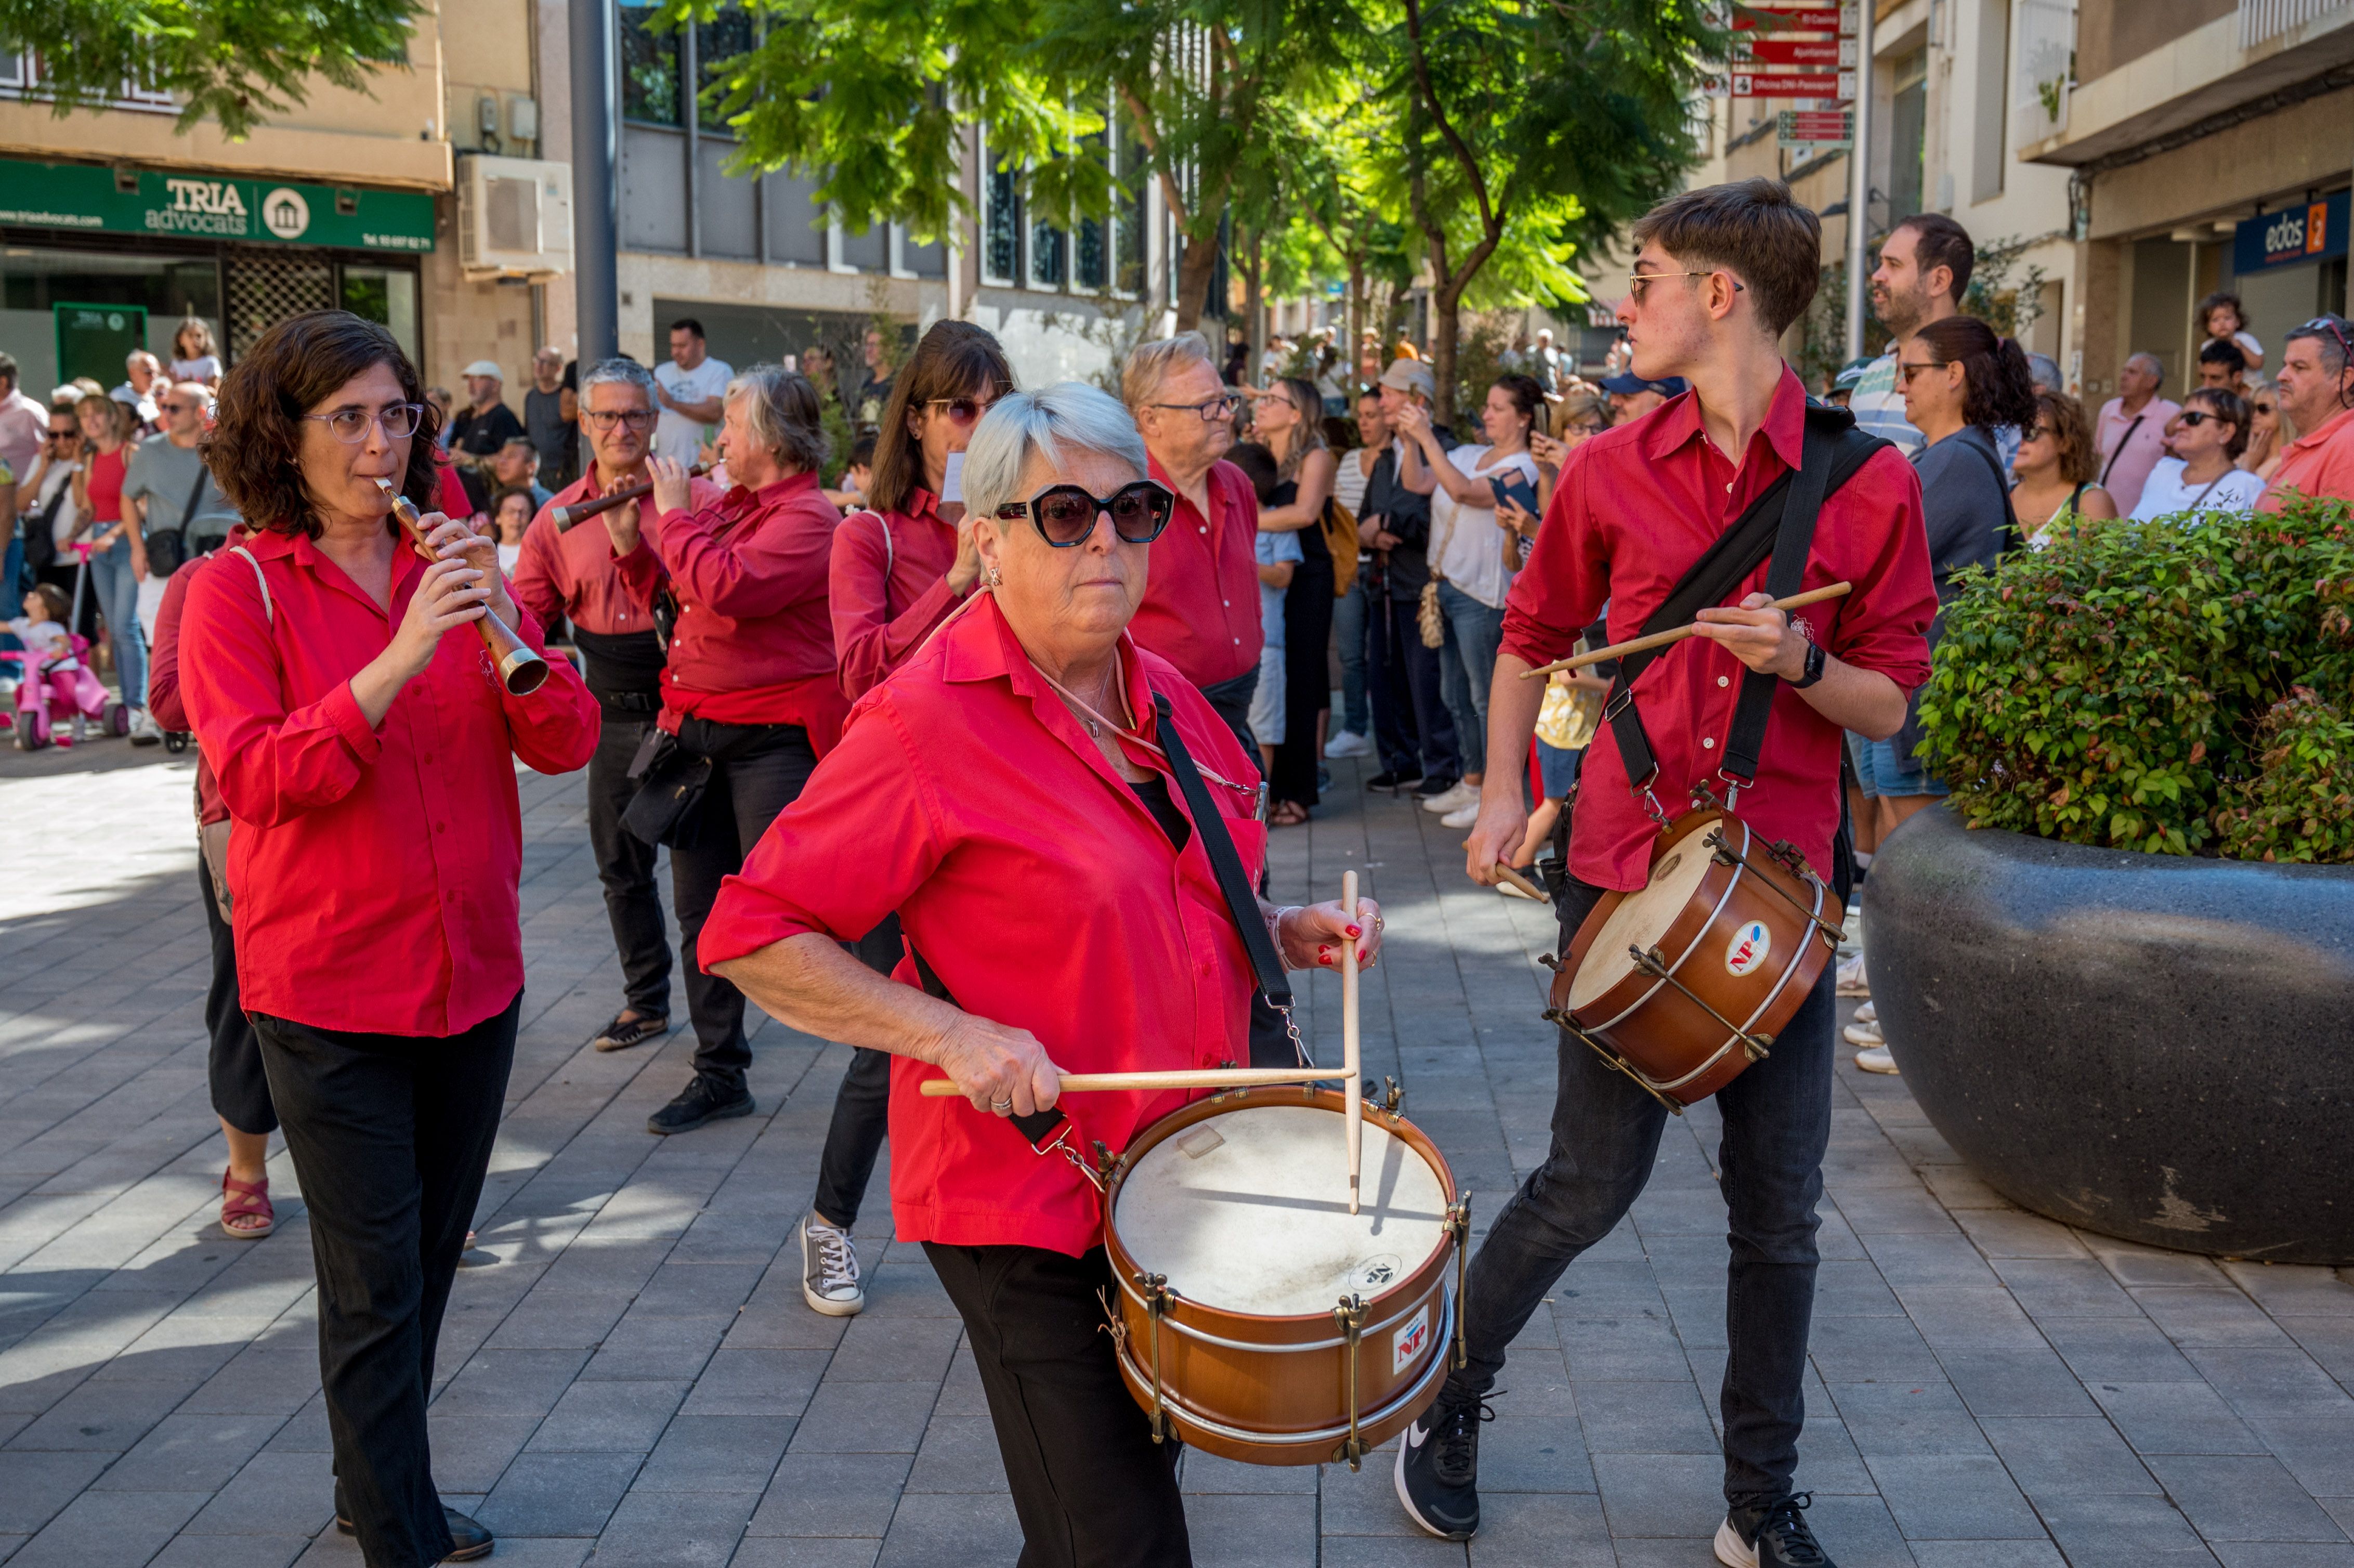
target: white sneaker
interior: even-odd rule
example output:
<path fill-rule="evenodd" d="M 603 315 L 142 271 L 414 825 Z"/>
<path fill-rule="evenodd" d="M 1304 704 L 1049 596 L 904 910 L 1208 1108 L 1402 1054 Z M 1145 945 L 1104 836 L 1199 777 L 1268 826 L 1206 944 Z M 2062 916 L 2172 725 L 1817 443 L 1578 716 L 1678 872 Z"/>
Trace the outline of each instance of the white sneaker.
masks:
<path fill-rule="evenodd" d="M 826 1223 L 813 1210 L 806 1216 L 801 1231 L 805 1301 L 815 1311 L 827 1316 L 854 1316 L 864 1310 L 864 1298 L 854 1245 L 848 1233 Z"/>
<path fill-rule="evenodd" d="M 1865 968 L 1865 956 L 1860 953 L 1852 958 L 1840 962 L 1837 969 L 1836 994 L 1842 997 L 1862 997 L 1871 995 Z"/>
<path fill-rule="evenodd" d="M 1874 1045 L 1857 1051 L 1854 1058 L 1857 1066 L 1863 1071 L 1900 1076 L 1900 1071 L 1885 1045 Z"/>
<path fill-rule="evenodd" d="M 1868 1000 L 1858 1006 L 1853 1015 L 1852 1022 L 1858 1024 L 1877 1024 L 1876 1003 Z"/>
<path fill-rule="evenodd" d="M 1374 747 L 1371 738 L 1363 735 L 1344 729 L 1337 732 L 1329 738 L 1323 754 L 1327 759 L 1339 759 L 1373 755 Z"/>
<path fill-rule="evenodd" d="M 1451 829 L 1467 829 L 1475 824 L 1479 812 L 1479 801 L 1475 798 L 1471 802 L 1444 815 L 1441 819 L 1442 826 Z"/>
<path fill-rule="evenodd" d="M 1500 881 L 1495 885 L 1496 890 L 1501 895 L 1521 900 L 1535 902 L 1539 900 L 1514 883 Z M 1533 879 L 1535 874 L 1532 868 L 1527 874 Z"/>
<path fill-rule="evenodd" d="M 1442 816 L 1459 810 L 1467 804 L 1476 804 L 1479 797 L 1480 788 L 1459 780 L 1447 789 L 1422 800 L 1423 809 Z"/>
<path fill-rule="evenodd" d="M 1878 1047 L 1884 1044 L 1884 1039 L 1881 1029 L 1876 1021 L 1861 1021 L 1849 1024 L 1842 1032 L 1842 1036 L 1849 1044 L 1861 1047 Z"/>
<path fill-rule="evenodd" d="M 163 732 L 144 707 L 132 709 L 129 734 L 130 744 L 138 747 L 159 745 L 163 737 Z"/>

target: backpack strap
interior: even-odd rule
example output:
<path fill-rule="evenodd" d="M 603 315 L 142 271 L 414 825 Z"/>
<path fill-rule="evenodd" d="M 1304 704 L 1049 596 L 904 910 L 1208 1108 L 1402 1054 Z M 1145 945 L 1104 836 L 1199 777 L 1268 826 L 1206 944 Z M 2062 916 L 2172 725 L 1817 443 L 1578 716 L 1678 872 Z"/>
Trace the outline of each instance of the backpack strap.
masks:
<path fill-rule="evenodd" d="M 267 581 L 258 559 L 242 545 L 232 547 L 231 553 L 245 558 L 252 568 L 262 597 L 266 621 L 274 626 L 274 605 Z"/>

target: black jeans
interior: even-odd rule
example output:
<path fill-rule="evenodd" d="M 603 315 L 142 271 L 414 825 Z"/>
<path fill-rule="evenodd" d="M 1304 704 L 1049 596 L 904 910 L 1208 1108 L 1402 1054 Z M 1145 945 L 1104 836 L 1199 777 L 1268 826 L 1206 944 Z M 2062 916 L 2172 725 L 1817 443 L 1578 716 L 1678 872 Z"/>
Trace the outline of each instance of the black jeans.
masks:
<path fill-rule="evenodd" d="M 1127 1392 L 1119 1372 L 1103 1302 L 1115 1289 L 1105 1251 L 1100 1245 L 1079 1258 L 1027 1245 L 958 1246 L 926 1241 L 924 1249 L 964 1322 L 984 1388 L 1009 1487 L 1025 1540 L 1016 1568 L 1187 1568 L 1192 1560 L 1182 1502 L 1174 1475 L 1181 1445 L 1152 1443 L 1147 1416 Z"/>
<path fill-rule="evenodd" d="M 1419 601 L 1392 599 L 1387 602 L 1387 629 L 1392 655 L 1392 703 L 1399 705 L 1402 687 L 1405 705 L 1409 705 L 1419 747 L 1419 760 L 1409 758 L 1408 768 L 1417 768 L 1426 781 L 1453 782 L 1462 772 L 1455 725 L 1443 700 L 1441 651 L 1425 646 L 1419 630 Z"/>
<path fill-rule="evenodd" d="M 625 1005 L 642 1015 L 668 1018 L 672 957 L 655 876 L 658 850 L 622 827 L 620 818 L 636 789 L 627 777 L 630 764 L 652 724 L 652 712 L 625 712 L 608 705 L 602 711 L 602 730 L 587 770 L 588 834 L 625 982 Z"/>
<path fill-rule="evenodd" d="M 747 854 L 779 814 L 799 796 L 817 761 L 805 732 L 799 725 L 726 726 L 689 717 L 681 721 L 677 740 L 685 751 L 713 758 L 714 767 L 691 844 L 671 849 L 674 910 L 679 923 L 684 988 L 698 1043 L 694 1060 L 697 1074 L 736 1090 L 743 1086 L 752 1057 L 743 1023 L 745 997 L 731 982 L 701 968 L 695 945 L 724 879 L 740 870 Z"/>
<path fill-rule="evenodd" d="M 1332 562 L 1327 557 L 1300 563 L 1284 597 L 1286 739 L 1276 747 L 1270 790 L 1273 799 L 1312 808 L 1319 800 L 1317 777 L 1320 756 L 1316 718 L 1330 705 L 1331 687 L 1329 664 L 1334 606 Z"/>
<path fill-rule="evenodd" d="M 1728 1357 L 1721 1396 L 1727 1500 L 1736 1506 L 1770 1502 L 1790 1494 L 1804 1418 L 1803 1385 L 1818 1266 L 1817 1215 L 1830 1119 L 1835 976 L 1830 965 L 1765 1060 L 1751 1065 L 1715 1096 L 1723 1122 L 1718 1168 L 1729 1212 Z M 1655 1166 L 1667 1109 L 1565 1030 L 1559 1038 L 1559 1084 L 1548 1158 L 1500 1210 L 1470 1265 L 1467 1321 L 1469 1365 L 1451 1375 L 1446 1398 L 1458 1401 L 1487 1393 L 1505 1361 L 1505 1350 L 1577 1255 L 1606 1235 L 1629 1209 Z M 1562 895 L 1564 943 L 1599 896 L 1599 890 L 1573 879 Z"/>
<path fill-rule="evenodd" d="M 208 1040 L 207 1075 L 211 1103 L 217 1115 L 239 1131 L 259 1136 L 276 1130 L 280 1123 L 272 1103 L 257 1035 L 241 1005 L 231 924 L 219 912 L 208 863 L 199 853 L 197 866 L 211 948 L 212 970 L 204 1009 Z"/>
<path fill-rule="evenodd" d="M 854 1048 L 853 1057 L 840 1083 L 821 1160 L 820 1174 L 813 1207 L 825 1222 L 846 1230 L 854 1224 L 887 1129 L 890 1054 L 865 1048 Z M 900 959 L 904 946 L 898 917 L 893 913 L 851 948 L 868 968 L 887 977 Z"/>
<path fill-rule="evenodd" d="M 258 1013 L 252 1017 L 308 1213 L 317 1280 L 321 1370 L 338 1484 L 369 1568 L 421 1568 L 441 1561 L 453 1547 L 431 1474 L 426 1411 L 440 1329 L 455 1270 L 482 1190 L 514 1057 L 521 992 L 503 1012 L 454 1037 L 420 1038 L 323 1030 Z"/>
<path fill-rule="evenodd" d="M 1248 712 L 1257 689 L 1260 671 L 1255 666 L 1242 674 L 1226 681 L 1200 688 L 1202 694 L 1233 733 L 1256 767 L 1259 759 L 1257 744 L 1248 724 Z"/>

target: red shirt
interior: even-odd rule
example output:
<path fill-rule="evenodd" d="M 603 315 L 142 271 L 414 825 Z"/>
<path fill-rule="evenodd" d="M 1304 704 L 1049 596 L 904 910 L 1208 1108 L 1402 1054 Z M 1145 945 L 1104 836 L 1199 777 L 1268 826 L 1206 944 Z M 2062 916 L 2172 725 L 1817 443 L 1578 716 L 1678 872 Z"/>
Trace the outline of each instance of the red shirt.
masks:
<path fill-rule="evenodd" d="M 186 561 L 168 580 L 157 613 L 148 674 L 148 703 L 151 715 L 165 731 L 189 732 L 192 728 L 182 700 L 179 662 L 179 630 L 190 585 L 212 557 L 209 553 Z M 225 821 L 229 815 L 199 737 L 196 781 L 199 824 Z M 249 542 L 242 524 L 233 525 L 227 538 L 230 546 Z"/>
<path fill-rule="evenodd" d="M 591 518 L 561 534 L 549 515 L 554 508 L 599 495 L 593 471 L 553 496 L 526 530 L 511 585 L 514 599 L 545 627 L 564 616 L 589 634 L 617 636 L 654 630 L 649 600 L 627 590 L 617 567 L 610 536 L 601 518 Z M 650 493 L 638 502 L 642 540 L 652 540 L 658 533 L 657 509 Z M 725 493 L 719 488 L 700 478 L 689 481 L 692 499 L 697 511 L 709 506 Z"/>
<path fill-rule="evenodd" d="M 86 484 L 91 523 L 110 524 L 122 520 L 121 499 L 131 443 L 127 441 L 111 452 L 93 450 L 89 459 Z"/>
<path fill-rule="evenodd" d="M 268 609 L 251 560 L 226 551 L 207 561 L 188 589 L 184 634 L 203 654 L 182 669 L 186 713 L 217 767 L 220 791 L 237 825 L 228 852 L 240 991 L 247 1009 L 326 1029 L 429 1037 L 452 1036 L 505 1008 L 524 984 L 518 894 L 522 839 L 514 759 L 552 775 L 583 767 L 599 736 L 599 710 L 567 660 L 551 657 L 549 679 L 530 696 L 507 694 L 477 633 L 464 627 L 442 635 L 430 665 L 399 691 L 380 726 L 369 726 L 351 690 L 351 678 L 387 648 L 424 567 L 408 548 L 396 554 L 389 615 L 303 535 L 264 530 L 246 541 L 268 584 Z M 539 629 L 525 611 L 515 630 L 544 652 Z"/>
<path fill-rule="evenodd" d="M 1703 435 L 1696 396 L 1687 392 L 1641 418 L 1585 441 L 1567 461 L 1529 561 L 1509 595 L 1501 648 L 1533 665 L 1564 657 L 1607 600 L 1609 640 L 1632 639 L 1691 564 L 1801 452 L 1805 398 L 1800 381 L 1786 368 L 1766 418 L 1737 471 Z M 1908 693 L 1928 677 L 1926 630 L 1936 609 L 1917 475 L 1893 449 L 1878 452 L 1822 507 L 1801 589 L 1850 580 L 1853 592 L 1798 612 L 1815 641 L 1844 662 L 1883 673 Z M 1651 791 L 1670 817 L 1685 809 L 1693 784 L 1716 780 L 1746 667 L 1715 641 L 1694 637 L 1664 652 L 1638 680 L 1633 697 L 1660 769 Z M 1740 791 L 1736 810 L 1768 840 L 1788 840 L 1827 877 L 1839 819 L 1840 731 L 1785 683 L 1776 693 L 1754 786 Z M 1656 832 L 1606 726 L 1587 752 L 1571 842 L 1571 871 L 1584 882 L 1613 890 L 1645 886 Z M 1765 588 L 1764 564 L 1723 603 Z"/>
<path fill-rule="evenodd" d="M 2303 436 L 2287 447 L 2255 510 L 2271 514 L 2282 510 L 2288 490 L 2314 499 L 2354 500 L 2354 410 L 2341 411 L 2308 435 Z"/>
<path fill-rule="evenodd" d="M 1207 518 L 1182 493 L 1178 493 L 1173 516 L 1150 550 L 1147 589 L 1129 626 L 1140 645 L 1164 657 L 1194 685 L 1206 687 L 1236 678 L 1257 667 L 1264 641 L 1256 548 L 1257 502 L 1248 479 L 1230 462 L 1214 463 L 1204 481 L 1211 512 Z M 1150 463 L 1150 477 L 1176 491 L 1157 458 Z"/>
<path fill-rule="evenodd" d="M 707 966 L 809 931 L 850 940 L 897 910 L 907 935 L 964 1011 L 1032 1031 L 1065 1071 L 1172 1068 L 1248 1061 L 1249 963 L 1196 832 L 1181 853 L 1030 663 L 991 598 L 985 597 L 855 706 L 841 743 L 724 886 L 700 937 L 698 960 Z M 893 1058 L 890 1109 L 892 1205 L 899 1240 L 1041 1246 L 1077 1256 L 1102 1239 L 1097 1193 L 1064 1157 L 1036 1155 L 1011 1124 L 956 1098 L 920 1098 L 916 1085 L 940 1070 L 904 1056 Z M 1205 780 L 1255 882 L 1267 832 L 1255 820 L 1257 771 L 1204 699 L 1166 663 L 1123 638 L 1121 654 L 1130 707 L 1153 733 L 1152 688 L 1169 697 L 1177 726 L 1202 768 L 1254 786 L 1249 793 Z M 1090 1093 L 1064 1101 L 1083 1150 L 1096 1139 L 1122 1150 L 1138 1130 L 1193 1096 Z M 1126 754 L 1142 768 L 1165 768 L 1158 756 L 1130 744 Z M 913 965 L 903 959 L 896 978 L 915 985 Z"/>
<path fill-rule="evenodd" d="M 828 562 L 840 512 L 825 500 L 814 471 L 784 479 L 754 492 L 738 485 L 700 511 L 663 513 L 656 533 L 615 564 L 625 589 L 648 607 L 666 571 L 681 607 L 663 676 L 664 701 L 659 725 L 673 734 L 684 715 L 726 725 L 801 724 L 820 757 L 831 747 L 847 707 L 833 680 L 836 667 L 827 601 Z"/>
<path fill-rule="evenodd" d="M 436 458 L 439 498 L 429 510 L 438 509 L 446 516 L 455 518 L 469 518 L 475 510 L 452 460 L 445 452 Z"/>
<path fill-rule="evenodd" d="M 831 617 L 842 692 L 854 701 L 903 663 L 964 599 L 949 590 L 946 579 L 957 550 L 957 527 L 938 517 L 936 496 L 919 487 L 909 493 L 906 511 L 856 513 L 844 519 L 833 534 L 830 569 Z"/>

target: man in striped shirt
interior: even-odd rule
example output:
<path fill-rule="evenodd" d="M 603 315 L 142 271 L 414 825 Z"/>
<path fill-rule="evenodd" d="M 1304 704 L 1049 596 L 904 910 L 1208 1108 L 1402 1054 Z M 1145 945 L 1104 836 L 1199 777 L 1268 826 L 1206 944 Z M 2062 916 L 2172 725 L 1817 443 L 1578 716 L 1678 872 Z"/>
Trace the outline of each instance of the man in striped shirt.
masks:
<path fill-rule="evenodd" d="M 1893 334 L 1884 355 L 1872 364 L 1855 387 L 1849 405 L 1864 432 L 1893 441 L 1909 459 L 1925 445 L 1924 437 L 1906 418 L 1903 400 L 1896 384 L 1896 362 L 1900 350 L 1928 323 L 1957 313 L 1975 265 L 1975 248 L 1967 231 L 1950 217 L 1926 212 L 1904 218 L 1883 240 L 1878 266 L 1869 283 L 1873 313 Z"/>

